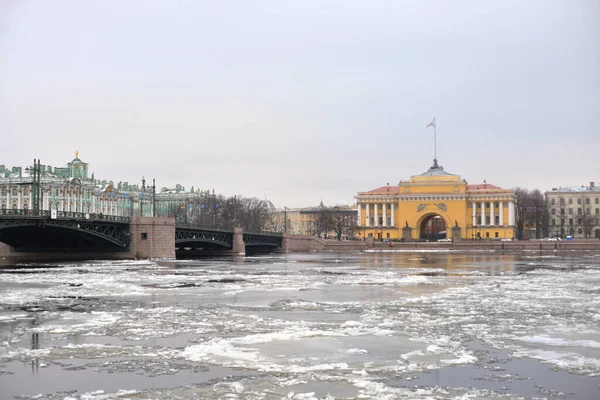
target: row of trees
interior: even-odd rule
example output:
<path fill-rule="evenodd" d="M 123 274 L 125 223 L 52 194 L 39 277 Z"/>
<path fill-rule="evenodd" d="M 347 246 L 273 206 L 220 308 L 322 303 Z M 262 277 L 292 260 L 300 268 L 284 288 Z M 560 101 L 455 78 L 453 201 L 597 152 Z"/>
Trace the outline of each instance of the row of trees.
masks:
<path fill-rule="evenodd" d="M 517 188 L 513 191 L 516 197 L 516 205 L 515 203 L 517 237 L 520 239 L 523 238 L 525 227 L 535 228 L 537 236 L 548 237 L 548 209 L 546 199 L 544 195 L 539 189 L 530 190 L 522 188 Z"/>
<path fill-rule="evenodd" d="M 311 210 L 302 211 L 308 218 L 309 234 L 321 237 L 333 237 L 338 240 L 354 237 L 357 227 L 357 216 L 356 211 L 347 206 L 341 205 L 330 207 L 320 206 Z M 286 217 L 284 213 L 271 213 L 267 225 L 267 230 L 278 231 L 288 231 L 290 227 L 286 225 Z"/>
<path fill-rule="evenodd" d="M 167 208 L 161 211 L 159 215 L 174 217 L 177 224 L 193 224 L 215 229 L 231 229 L 235 227 L 241 227 L 246 231 L 264 231 L 267 225 L 270 210 L 267 202 L 254 197 L 250 198 L 239 196 L 228 197 L 221 195 L 216 195 L 207 191 L 203 191 L 185 199 L 171 202 Z"/>

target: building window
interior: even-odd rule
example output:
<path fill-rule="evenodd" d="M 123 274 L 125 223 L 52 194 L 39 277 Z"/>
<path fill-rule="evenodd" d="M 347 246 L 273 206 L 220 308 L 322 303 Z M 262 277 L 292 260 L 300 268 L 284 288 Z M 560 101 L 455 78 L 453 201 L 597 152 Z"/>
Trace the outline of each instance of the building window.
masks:
<path fill-rule="evenodd" d="M 585 200 L 586 205 L 589 205 L 590 204 L 590 200 L 591 199 L 587 198 Z"/>
<path fill-rule="evenodd" d="M 554 226 L 556 225 L 556 220 L 554 219 L 551 220 L 551 225 Z"/>
<path fill-rule="evenodd" d="M 490 224 L 490 218 L 491 217 L 487 216 L 485 218 L 485 224 L 488 225 Z"/>
<path fill-rule="evenodd" d="M 578 208 L 577 214 L 580 215 L 582 215 L 582 209 L 580 208 Z"/>
<path fill-rule="evenodd" d="M 578 230 L 578 234 L 582 234 L 582 230 L 580 227 Z"/>
<path fill-rule="evenodd" d="M 490 203 L 485 203 L 485 208 L 489 209 L 490 207 Z"/>
<path fill-rule="evenodd" d="M 573 223 L 573 218 L 569 218 L 569 225 L 571 225 L 572 227 Z"/>
<path fill-rule="evenodd" d="M 553 199 L 555 198 L 551 199 L 551 205 L 555 205 L 555 199 Z"/>
<path fill-rule="evenodd" d="M 573 199 L 571 198 L 568 199 L 568 204 L 571 205 L 573 204 Z"/>
<path fill-rule="evenodd" d="M 387 233 L 386 234 L 387 239 L 390 239 L 390 233 L 389 232 Z"/>
<path fill-rule="evenodd" d="M 571 207 L 569 210 L 569 215 L 573 215 L 573 210 Z"/>
<path fill-rule="evenodd" d="M 17 189 L 12 189 L 12 191 L 11 196 L 15 197 L 19 194 L 17 194 Z"/>
<path fill-rule="evenodd" d="M 556 210 L 555 209 L 551 209 L 551 215 L 556 215 Z"/>
<path fill-rule="evenodd" d="M 600 208 L 595 208 L 595 213 L 596 215 L 600 215 Z"/>
<path fill-rule="evenodd" d="M 148 234 L 146 232 L 142 232 L 141 235 L 141 240 L 147 240 L 148 238 Z"/>
<path fill-rule="evenodd" d="M 599 198 L 595 198 L 595 204 L 599 204 L 600 203 L 600 199 Z"/>
<path fill-rule="evenodd" d="M 578 218 L 577 223 L 578 225 L 582 225 L 582 219 L 580 218 Z"/>
<path fill-rule="evenodd" d="M 495 216 L 495 225 L 500 225 L 499 216 Z"/>
<path fill-rule="evenodd" d="M 487 238 L 491 237 L 489 236 L 489 232 L 486 232 L 486 238 Z"/>
<path fill-rule="evenodd" d="M 577 204 L 582 204 L 582 201 L 581 200 L 583 199 L 579 198 L 577 200 Z"/>
<path fill-rule="evenodd" d="M 499 236 L 499 232 L 495 232 L 495 238 L 498 238 Z"/>

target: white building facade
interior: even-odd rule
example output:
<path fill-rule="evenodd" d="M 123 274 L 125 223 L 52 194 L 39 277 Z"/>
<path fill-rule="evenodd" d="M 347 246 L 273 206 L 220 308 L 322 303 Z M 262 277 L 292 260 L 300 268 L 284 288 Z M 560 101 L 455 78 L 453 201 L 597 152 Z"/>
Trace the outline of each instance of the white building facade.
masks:
<path fill-rule="evenodd" d="M 575 238 L 584 239 L 595 238 L 600 239 L 600 187 L 591 182 L 589 186 L 577 186 L 553 188 L 552 191 L 546 192 L 546 197 L 548 206 L 549 220 L 548 226 L 550 236 L 555 236 L 564 237 L 569 235 Z"/>

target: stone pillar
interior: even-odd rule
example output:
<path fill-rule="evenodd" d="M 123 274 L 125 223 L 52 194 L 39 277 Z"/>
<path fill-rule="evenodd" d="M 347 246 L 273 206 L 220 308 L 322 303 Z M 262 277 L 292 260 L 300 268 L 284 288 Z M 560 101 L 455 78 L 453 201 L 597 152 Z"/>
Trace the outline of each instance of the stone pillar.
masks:
<path fill-rule="evenodd" d="M 504 203 L 505 202 L 501 201 L 499 203 L 499 218 L 500 226 L 504 226 L 504 217 L 503 215 Z"/>
<path fill-rule="evenodd" d="M 382 226 L 387 226 L 387 217 L 386 213 L 387 209 L 387 205 L 388 204 L 384 203 L 382 205 Z"/>
<path fill-rule="evenodd" d="M 495 212 L 494 208 L 495 206 L 495 202 L 491 201 L 493 202 L 490 202 L 490 225 L 494 226 L 495 224 Z"/>
<path fill-rule="evenodd" d="M 515 222 L 515 212 L 514 203 L 513 201 L 509 201 L 508 206 L 508 213 L 509 211 L 508 218 L 508 225 L 510 226 L 514 226 Z"/>
<path fill-rule="evenodd" d="M 374 226 L 377 227 L 379 226 L 378 222 L 378 207 L 376 202 L 374 205 Z"/>
<path fill-rule="evenodd" d="M 453 242 L 460 241 L 461 237 L 460 236 L 461 232 L 461 228 L 457 226 L 455 226 L 451 228 Z"/>
<path fill-rule="evenodd" d="M 403 238 L 405 242 L 411 242 L 412 240 L 412 233 L 411 235 L 412 228 L 408 227 L 403 227 L 402 230 L 402 238 Z"/>
<path fill-rule="evenodd" d="M 470 205 L 472 205 L 472 226 L 476 226 L 477 225 L 476 216 L 476 209 L 477 207 L 475 202 L 474 202 Z"/>
<path fill-rule="evenodd" d="M 357 206 L 358 210 L 358 215 L 357 226 L 360 227 L 362 226 L 361 221 L 361 205 L 359 202 Z"/>
<path fill-rule="evenodd" d="M 233 239 L 232 252 L 235 254 L 241 255 L 245 255 L 246 251 L 245 250 L 245 244 L 243 240 L 243 228 L 234 228 Z"/>
<path fill-rule="evenodd" d="M 395 227 L 395 205 L 393 202 L 391 205 L 391 226 L 394 227 Z"/>
<path fill-rule="evenodd" d="M 370 227 L 370 210 L 369 203 L 367 203 L 366 206 L 366 210 L 365 225 L 366 227 Z"/>
<path fill-rule="evenodd" d="M 480 225 L 485 226 L 485 201 L 482 201 L 481 204 L 481 218 Z"/>
<path fill-rule="evenodd" d="M 132 217 L 130 225 L 130 252 L 132 256 L 137 259 L 154 258 L 175 258 L 175 219 L 164 217 Z"/>

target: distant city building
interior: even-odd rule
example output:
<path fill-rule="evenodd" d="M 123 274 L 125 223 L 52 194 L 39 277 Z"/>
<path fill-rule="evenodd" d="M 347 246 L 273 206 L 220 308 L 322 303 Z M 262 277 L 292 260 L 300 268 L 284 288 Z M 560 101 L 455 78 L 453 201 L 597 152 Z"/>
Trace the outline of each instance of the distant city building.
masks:
<path fill-rule="evenodd" d="M 486 182 L 479 184 L 469 184 L 458 175 L 447 173 L 434 159 L 434 164 L 424 173 L 411 177 L 410 181 L 400 181 L 398 185 L 387 185 L 365 192 L 359 192 L 356 197 L 358 204 L 358 226 L 362 237 L 374 237 L 378 239 L 430 240 L 437 240 L 445 238 L 460 239 L 513 239 L 515 235 L 515 196 L 511 189 L 504 189 Z"/>
<path fill-rule="evenodd" d="M 90 177 L 89 164 L 81 160 L 77 151 L 73 160 L 67 163 L 66 167 L 53 167 L 49 165 L 40 165 L 41 210 L 55 210 L 63 212 L 90 213 L 120 216 L 152 216 L 153 195 L 151 186 L 142 181 L 141 185 L 119 182 L 115 185 L 113 181 L 95 179 L 93 172 Z M 0 210 L 31 210 L 33 206 L 33 198 L 34 170 L 33 166 L 8 168 L 0 164 Z M 185 204 L 185 199 L 194 194 L 186 192 L 182 186 L 178 185 L 175 189 L 164 189 L 156 195 L 156 208 L 157 214 L 176 205 Z"/>
<path fill-rule="evenodd" d="M 316 207 L 306 207 L 304 208 L 295 208 L 273 209 L 270 210 L 271 218 L 269 229 L 275 231 L 285 231 L 289 233 L 304 235 L 314 235 L 315 233 L 313 223 L 313 219 L 309 212 Z"/>
<path fill-rule="evenodd" d="M 292 208 L 276 209 L 271 211 L 271 229 L 277 231 L 285 231 L 289 233 L 303 235 L 315 235 L 322 234 L 325 236 L 334 238 L 335 234 L 333 231 L 329 232 L 318 232 L 318 228 L 315 221 L 319 213 L 326 212 L 331 209 L 326 207 L 321 200 L 319 206 L 314 207 Z M 357 206 L 352 206 L 342 212 L 347 212 L 355 218 L 357 218 Z"/>
<path fill-rule="evenodd" d="M 553 188 L 552 191 L 546 192 L 546 196 L 549 214 L 549 235 L 554 236 L 564 237 L 568 234 L 574 238 L 600 238 L 600 187 L 596 186 L 594 182 L 590 182 L 589 186 L 574 186 Z"/>

